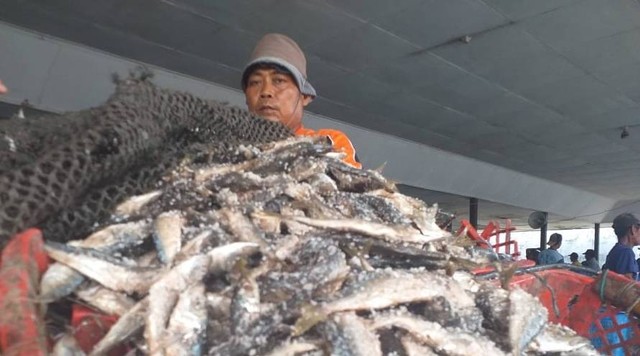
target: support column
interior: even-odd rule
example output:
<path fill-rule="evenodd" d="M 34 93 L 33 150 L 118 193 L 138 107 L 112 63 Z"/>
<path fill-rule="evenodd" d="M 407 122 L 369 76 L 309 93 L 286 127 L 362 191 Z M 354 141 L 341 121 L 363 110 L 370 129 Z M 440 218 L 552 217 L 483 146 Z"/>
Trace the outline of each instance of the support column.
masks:
<path fill-rule="evenodd" d="M 469 219 L 472 226 L 477 230 L 478 228 L 478 199 L 476 198 L 470 198 L 469 203 L 470 201 L 469 210 Z"/>
<path fill-rule="evenodd" d="M 594 226 L 594 250 L 596 255 L 596 259 L 600 260 L 599 259 L 599 255 L 600 237 L 600 223 L 595 223 Z"/>
<path fill-rule="evenodd" d="M 540 249 L 541 251 L 546 249 L 547 245 L 547 227 L 548 213 L 544 211 L 544 222 L 540 230 Z"/>

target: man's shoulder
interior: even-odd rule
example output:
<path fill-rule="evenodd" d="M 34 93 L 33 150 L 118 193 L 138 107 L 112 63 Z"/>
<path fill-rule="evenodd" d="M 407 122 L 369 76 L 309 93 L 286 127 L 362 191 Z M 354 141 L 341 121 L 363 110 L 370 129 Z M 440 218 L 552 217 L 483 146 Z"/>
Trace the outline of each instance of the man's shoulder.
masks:
<path fill-rule="evenodd" d="M 295 134 L 299 136 L 312 136 L 316 135 L 333 136 L 341 136 L 348 137 L 343 131 L 335 129 L 325 128 L 316 129 L 312 129 L 302 126 L 295 130 Z"/>
<path fill-rule="evenodd" d="M 545 263 L 551 261 L 555 251 L 550 249 L 546 249 L 542 251 L 541 250 L 539 257 L 540 262 Z"/>
<path fill-rule="evenodd" d="M 351 143 L 347 135 L 343 132 L 339 130 L 335 129 L 330 129 L 324 128 L 315 130 L 302 127 L 295 131 L 296 135 L 303 136 L 326 136 L 330 138 L 333 142 L 347 140 Z"/>
<path fill-rule="evenodd" d="M 541 252 L 541 255 L 550 256 L 555 256 L 553 257 L 559 256 L 563 257 L 562 256 L 557 250 L 552 249 L 548 248 L 550 249 L 546 249 Z"/>
<path fill-rule="evenodd" d="M 618 243 L 611 249 L 610 253 L 611 255 L 616 256 L 632 255 L 635 256 L 635 255 L 632 248 L 619 243 Z"/>
<path fill-rule="evenodd" d="M 329 138 L 334 149 L 345 154 L 344 162 L 354 167 L 358 168 L 362 167 L 357 157 L 355 148 L 346 134 L 340 130 L 332 129 L 322 129 L 314 130 L 301 127 L 294 132 L 298 136 L 324 136 Z"/>
<path fill-rule="evenodd" d="M 633 250 L 629 247 L 618 243 L 612 248 L 610 252 L 607 256 L 607 259 L 605 264 L 606 268 L 618 273 L 625 274 L 623 273 L 638 272 L 638 267 Z"/>
<path fill-rule="evenodd" d="M 317 134 L 321 135 L 334 136 L 342 136 L 347 137 L 347 135 L 342 131 L 336 129 L 332 129 L 322 128 L 324 129 L 319 129 L 317 130 Z"/>

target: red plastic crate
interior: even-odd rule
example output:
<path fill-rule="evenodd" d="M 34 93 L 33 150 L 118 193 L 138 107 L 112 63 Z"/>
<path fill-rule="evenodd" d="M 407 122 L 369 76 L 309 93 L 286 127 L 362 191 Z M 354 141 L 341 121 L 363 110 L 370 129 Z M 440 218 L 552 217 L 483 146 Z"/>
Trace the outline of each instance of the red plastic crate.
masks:
<path fill-rule="evenodd" d="M 533 295 L 537 296 L 549 312 L 549 321 L 562 324 L 571 328 L 580 335 L 590 340 L 596 349 L 604 354 L 613 355 L 640 355 L 640 321 L 635 315 L 629 314 L 618 308 L 602 301 L 598 292 L 598 282 L 593 276 L 577 273 L 568 265 L 551 265 L 524 269 L 510 281 L 509 286 L 518 286 Z M 609 272 L 613 278 L 627 278 L 622 276 Z"/>

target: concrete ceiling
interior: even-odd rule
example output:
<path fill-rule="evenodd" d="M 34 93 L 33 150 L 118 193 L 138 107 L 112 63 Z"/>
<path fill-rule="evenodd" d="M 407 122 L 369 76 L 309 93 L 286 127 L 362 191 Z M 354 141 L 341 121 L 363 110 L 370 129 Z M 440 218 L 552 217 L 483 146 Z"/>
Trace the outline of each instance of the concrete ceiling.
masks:
<path fill-rule="evenodd" d="M 635 206 L 640 197 L 640 4 L 630 0 L 404 0 L 400 1 L 366 0 L 216 0 L 112 0 L 93 2 L 77 0 L 3 0 L 0 21 L 239 90 L 239 75 L 254 45 L 264 32 L 282 32 L 294 38 L 307 54 L 309 79 L 320 95 L 309 107 L 309 111 L 352 125 L 366 128 L 583 191 L 617 202 L 610 208 Z M 521 220 L 536 207 L 483 203 L 479 206 L 495 216 L 512 216 Z M 423 190 L 414 192 L 429 201 L 445 200 L 444 207 L 459 213 L 468 207 L 467 199 Z M 568 225 L 558 214 L 556 227 L 573 227 L 594 221 L 588 219 Z M 622 127 L 626 126 L 630 136 L 621 140 Z M 610 221 L 612 216 L 605 214 L 598 221 Z"/>

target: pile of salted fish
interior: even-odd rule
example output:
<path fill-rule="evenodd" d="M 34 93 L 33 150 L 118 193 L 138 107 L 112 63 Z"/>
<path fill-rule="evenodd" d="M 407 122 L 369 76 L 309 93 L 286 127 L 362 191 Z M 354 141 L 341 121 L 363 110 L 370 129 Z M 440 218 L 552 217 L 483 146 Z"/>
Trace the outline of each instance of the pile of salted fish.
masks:
<path fill-rule="evenodd" d="M 157 189 L 129 199 L 115 208 L 108 220 L 87 238 L 63 243 L 47 242 L 47 252 L 56 261 L 42 277 L 40 298 L 43 302 L 80 301 L 110 315 L 119 315 L 119 320 L 91 353 L 102 354 L 122 343 L 141 353 L 177 355 L 205 354 L 220 355 L 468 355 L 483 351 L 492 354 L 597 354 L 588 341 L 568 329 L 547 322 L 547 311 L 536 298 L 519 289 L 507 290 L 492 282 L 478 282 L 468 270 L 495 262 L 496 256 L 440 229 L 435 222 L 437 207 L 398 193 L 393 183 L 375 171 L 351 169 L 322 139 L 294 138 L 262 145 L 238 145 L 227 163 L 209 163 L 206 150 L 193 152 L 164 178 Z M 59 334 L 60 349 L 73 347 L 72 336 Z"/>
<path fill-rule="evenodd" d="M 41 318 L 49 338 L 55 341 L 54 354 L 104 354 L 123 347 L 132 354 L 177 355 L 465 355 L 538 354 L 597 355 L 588 341 L 569 329 L 548 322 L 548 312 L 536 298 L 517 288 L 502 288 L 498 282 L 477 280 L 471 270 L 493 264 L 498 271 L 510 269 L 493 251 L 478 249 L 463 237 L 453 236 L 436 225 L 437 207 L 399 193 L 394 184 L 377 171 L 352 169 L 323 138 L 296 138 L 283 127 L 222 104 L 155 87 L 147 77 L 120 80 L 115 94 L 101 107 L 45 121 L 25 121 L 0 128 L 9 149 L 0 149 L 0 200 L 0 246 L 14 233 L 33 226 L 43 229 L 47 251 L 53 262 L 41 278 L 35 300 L 47 310 Z M 80 350 L 69 322 L 68 305 L 81 304 L 119 319 L 91 350 Z M 30 130 L 29 125 L 58 125 L 58 136 L 39 135 L 50 130 Z"/>

